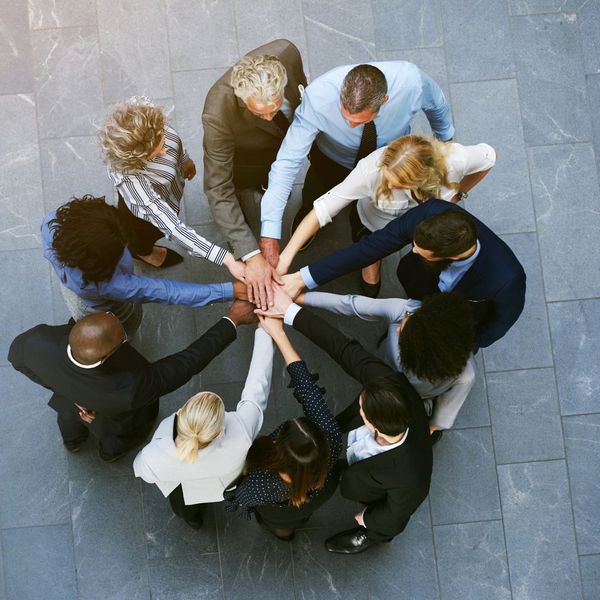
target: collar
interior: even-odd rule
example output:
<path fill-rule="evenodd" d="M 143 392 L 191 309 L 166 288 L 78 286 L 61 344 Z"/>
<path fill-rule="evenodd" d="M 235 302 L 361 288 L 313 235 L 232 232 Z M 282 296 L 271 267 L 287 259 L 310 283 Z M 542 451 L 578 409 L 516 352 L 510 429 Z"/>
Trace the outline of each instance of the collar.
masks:
<path fill-rule="evenodd" d="M 452 264 L 452 266 L 461 267 L 468 266 L 474 262 L 478 256 L 480 252 L 481 248 L 479 240 L 477 238 L 476 245 L 476 249 L 472 255 L 461 260 L 455 261 Z"/>
<path fill-rule="evenodd" d="M 85 365 L 79 362 L 73 357 L 70 345 L 69 343 L 67 346 L 67 354 L 72 363 L 76 365 L 78 367 L 84 369 L 92 369 L 97 367 L 101 365 L 103 361 L 99 361 L 93 364 L 89 365 Z"/>

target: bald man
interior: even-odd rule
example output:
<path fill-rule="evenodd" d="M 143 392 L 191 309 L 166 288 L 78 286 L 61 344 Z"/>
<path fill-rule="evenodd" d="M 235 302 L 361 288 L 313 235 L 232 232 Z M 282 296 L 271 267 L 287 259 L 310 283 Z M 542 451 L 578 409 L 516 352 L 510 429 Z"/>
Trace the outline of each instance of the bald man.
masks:
<path fill-rule="evenodd" d="M 57 421 L 67 450 L 77 453 L 91 432 L 99 441 L 99 454 L 102 461 L 113 462 L 141 443 L 150 431 L 158 413 L 160 397 L 181 387 L 195 374 L 199 372 L 235 339 L 237 326 L 256 321 L 252 304 L 235 300 L 228 313 L 186 349 L 151 364 L 127 342 L 127 337 L 119 320 L 111 313 L 96 313 L 83 318 L 75 324 L 52 326 L 41 324 L 18 336 L 11 345 L 8 358 L 14 368 L 54 393 L 47 404 L 57 412 Z"/>

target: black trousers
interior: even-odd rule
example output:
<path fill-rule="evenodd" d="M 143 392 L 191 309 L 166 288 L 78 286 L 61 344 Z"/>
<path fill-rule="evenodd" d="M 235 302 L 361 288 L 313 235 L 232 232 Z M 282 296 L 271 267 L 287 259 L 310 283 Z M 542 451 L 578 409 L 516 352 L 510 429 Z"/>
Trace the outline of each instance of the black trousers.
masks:
<path fill-rule="evenodd" d="M 137 217 L 132 214 L 120 193 L 118 194 L 118 209 L 127 233 L 127 244 L 130 251 L 133 255 L 140 256 L 145 256 L 150 254 L 156 241 L 164 236 L 163 232 L 151 223 Z"/>
<path fill-rule="evenodd" d="M 317 496 L 310 501 L 298 507 L 291 506 L 263 505 L 255 507 L 255 510 L 268 528 L 273 529 L 295 529 L 308 521 L 314 512 L 330 498 L 334 493 L 337 487 L 341 470 L 339 463 L 333 468 L 328 480 Z"/>
<path fill-rule="evenodd" d="M 312 147 L 309 155 L 310 163 L 311 163 L 305 178 L 302 194 L 302 210 L 309 211 L 313 208 L 314 201 L 346 178 L 350 172 L 350 170 L 340 165 L 321 152 L 315 142 Z"/>
<path fill-rule="evenodd" d="M 168 495 L 169 502 L 174 514 L 186 521 L 197 522 L 202 522 L 203 520 L 204 504 L 200 503 L 199 504 L 185 505 L 181 483 Z"/>
<path fill-rule="evenodd" d="M 103 431 L 102 435 L 98 436 L 100 448 L 107 455 L 116 455 L 126 452 L 142 442 L 144 438 L 149 432 L 158 414 L 160 402 L 156 402 L 146 407 L 135 427 L 126 432 L 112 435 Z M 80 419 L 78 411 L 74 405 L 72 410 L 57 413 L 57 422 L 65 445 L 76 445 L 84 442 L 88 438 L 90 430 L 94 435 L 95 423 L 88 425 Z"/>

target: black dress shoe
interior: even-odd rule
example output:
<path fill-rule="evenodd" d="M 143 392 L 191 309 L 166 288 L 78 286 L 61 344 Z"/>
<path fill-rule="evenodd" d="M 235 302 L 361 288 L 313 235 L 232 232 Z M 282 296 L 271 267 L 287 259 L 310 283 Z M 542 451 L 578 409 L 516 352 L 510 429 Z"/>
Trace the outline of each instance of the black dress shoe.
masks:
<path fill-rule="evenodd" d="M 325 541 L 325 547 L 330 552 L 348 554 L 353 554 L 362 552 L 366 550 L 370 547 L 381 542 L 370 540 L 367 535 L 365 528 L 357 527 L 350 530 L 344 531 L 329 538 Z"/>
<path fill-rule="evenodd" d="M 380 292 L 381 286 L 381 280 L 374 284 L 369 283 L 364 280 L 361 275 L 360 288 L 361 286 L 362 295 L 366 296 L 370 298 L 376 298 Z"/>
<path fill-rule="evenodd" d="M 201 529 L 203 525 L 203 519 L 191 521 L 193 520 L 190 520 L 184 519 L 185 523 L 192 528 L 196 530 Z"/>
<path fill-rule="evenodd" d="M 102 449 L 100 445 L 98 448 L 98 453 L 101 460 L 107 463 L 111 463 L 116 461 L 120 459 L 126 455 L 129 451 L 122 452 L 118 454 L 112 454 L 105 453 Z"/>
<path fill-rule="evenodd" d="M 292 541 L 295 536 L 295 529 L 273 529 L 266 524 L 263 520 L 259 513 L 255 511 L 254 515 L 259 525 L 268 532 L 275 537 L 280 540 L 285 541 Z"/>
<path fill-rule="evenodd" d="M 430 434 L 430 438 L 431 444 L 432 446 L 439 442 L 441 439 L 443 435 L 443 431 L 441 430 L 435 430 Z"/>
<path fill-rule="evenodd" d="M 132 254 L 133 258 L 147 265 L 155 268 L 162 269 L 170 267 L 180 263 L 183 261 L 183 257 L 179 254 L 170 248 L 166 248 L 167 252 L 162 264 L 157 266 L 151 264 L 137 255 Z"/>
<path fill-rule="evenodd" d="M 304 207 L 301 207 L 294 217 L 290 230 L 290 237 L 292 236 L 304 218 L 310 211 L 305 209 Z M 303 251 L 313 242 L 316 237 L 315 233 L 311 238 L 309 238 L 299 250 L 299 253 Z"/>

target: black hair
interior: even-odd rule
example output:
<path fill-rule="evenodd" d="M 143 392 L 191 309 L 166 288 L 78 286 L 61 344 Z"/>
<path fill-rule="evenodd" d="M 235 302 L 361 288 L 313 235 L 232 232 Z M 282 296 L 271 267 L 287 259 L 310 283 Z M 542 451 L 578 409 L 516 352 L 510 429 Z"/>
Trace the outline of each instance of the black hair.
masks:
<path fill-rule="evenodd" d="M 362 409 L 369 422 L 376 428 L 379 433 L 390 436 L 396 436 L 406 431 L 412 420 L 412 412 L 410 404 L 399 382 L 394 377 L 379 377 L 365 384 L 362 394 Z"/>
<path fill-rule="evenodd" d="M 449 210 L 430 217 L 420 222 L 415 230 L 413 239 L 417 246 L 433 253 L 436 258 L 447 258 L 457 256 L 469 250 L 477 242 L 477 232 L 474 219 L 464 210 Z"/>
<path fill-rule="evenodd" d="M 80 270 L 85 284 L 110 280 L 126 246 L 125 229 L 119 215 L 118 209 L 106 203 L 103 197 L 97 198 L 90 195 L 86 195 L 81 198 L 75 198 L 57 209 L 55 218 L 50 221 L 49 226 L 53 233 L 52 246 L 59 261 L 66 266 Z"/>
<path fill-rule="evenodd" d="M 462 372 L 473 349 L 475 341 L 475 325 L 472 313 L 467 301 L 455 293 L 447 292 L 432 295 L 424 298 L 421 308 L 413 313 L 406 321 L 400 333 L 399 340 L 400 354 L 403 367 L 422 379 L 434 382 L 458 376 Z"/>

